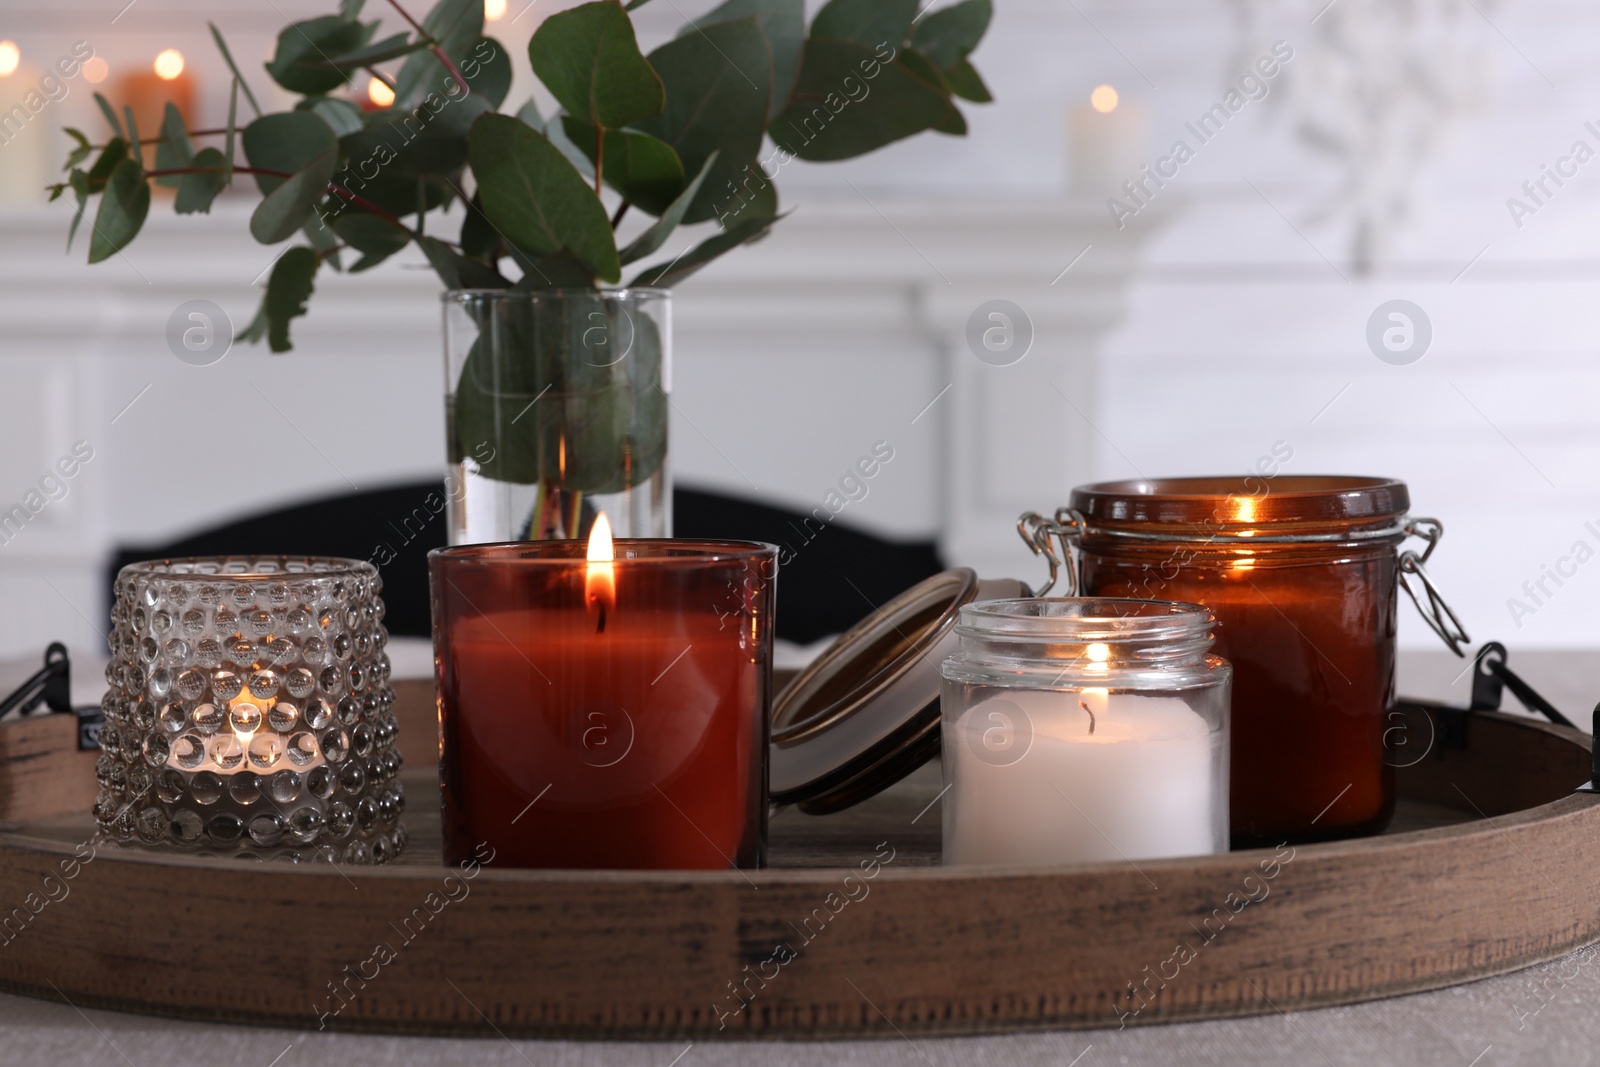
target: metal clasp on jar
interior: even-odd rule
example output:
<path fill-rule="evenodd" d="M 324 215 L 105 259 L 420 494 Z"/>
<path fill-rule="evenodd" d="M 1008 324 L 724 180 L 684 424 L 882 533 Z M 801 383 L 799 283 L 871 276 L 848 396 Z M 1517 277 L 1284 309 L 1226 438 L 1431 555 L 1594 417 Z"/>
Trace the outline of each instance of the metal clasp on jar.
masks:
<path fill-rule="evenodd" d="M 1075 541 L 1081 538 L 1085 525 L 1084 517 L 1073 508 L 1058 508 L 1053 519 L 1044 517 L 1035 512 L 1024 513 L 1018 520 L 1017 528 L 1019 535 L 1035 555 L 1043 555 L 1049 564 L 1049 580 L 1034 594 L 1039 597 L 1047 596 L 1055 586 L 1062 570 L 1066 571 L 1066 587 L 1061 595 L 1076 597 L 1079 593 L 1079 583 L 1073 551 Z"/>
<path fill-rule="evenodd" d="M 1426 623 L 1458 657 L 1464 657 L 1464 649 L 1471 640 L 1460 620 L 1449 606 L 1424 567 L 1443 534 L 1443 527 L 1439 519 L 1416 517 L 1403 520 L 1402 528 L 1407 537 L 1419 537 L 1427 543 L 1420 555 L 1410 548 L 1399 552 L 1400 582 Z M 1422 592 L 1421 596 L 1412 580 L 1413 575 L 1420 581 Z"/>

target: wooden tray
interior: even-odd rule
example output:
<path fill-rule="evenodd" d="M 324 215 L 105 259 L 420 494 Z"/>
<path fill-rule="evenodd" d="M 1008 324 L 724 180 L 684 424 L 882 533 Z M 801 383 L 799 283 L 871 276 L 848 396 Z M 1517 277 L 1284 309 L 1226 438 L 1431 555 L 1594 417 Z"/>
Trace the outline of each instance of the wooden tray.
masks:
<path fill-rule="evenodd" d="M 0 968 L 0 987 L 60 1001 L 199 1019 L 402 1032 L 627 1037 L 886 1035 L 1104 1026 L 1271 1012 L 1371 999 L 1479 978 L 1548 959 L 1600 937 L 1600 906 L 1589 889 L 1600 866 L 1600 804 L 1571 790 L 1587 778 L 1589 738 L 1575 731 L 1501 715 L 1472 716 L 1461 749 L 1440 747 L 1401 774 L 1401 832 L 1364 840 L 1182 860 L 1053 868 L 940 869 L 936 768 L 844 815 L 815 818 L 787 810 L 772 820 L 774 869 L 749 873 L 547 872 L 484 869 L 470 881 L 450 881 L 438 861 L 431 690 L 423 683 L 401 684 L 402 733 L 410 752 L 407 861 L 383 868 L 296 867 L 160 855 L 106 845 L 61 881 L 60 863 L 87 852 L 94 756 L 75 752 L 71 717 L 49 716 L 0 727 Z"/>

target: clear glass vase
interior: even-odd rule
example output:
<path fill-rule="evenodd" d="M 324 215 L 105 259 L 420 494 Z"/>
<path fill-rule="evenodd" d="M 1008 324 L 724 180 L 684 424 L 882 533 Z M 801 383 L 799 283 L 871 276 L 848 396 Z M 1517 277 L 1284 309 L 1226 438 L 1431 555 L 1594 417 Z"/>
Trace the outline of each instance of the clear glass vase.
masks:
<path fill-rule="evenodd" d="M 444 296 L 449 542 L 455 544 L 586 537 L 596 514 L 604 510 L 618 537 L 665 537 L 671 534 L 667 442 L 671 357 L 670 293 L 657 289 L 569 290 L 461 290 Z"/>

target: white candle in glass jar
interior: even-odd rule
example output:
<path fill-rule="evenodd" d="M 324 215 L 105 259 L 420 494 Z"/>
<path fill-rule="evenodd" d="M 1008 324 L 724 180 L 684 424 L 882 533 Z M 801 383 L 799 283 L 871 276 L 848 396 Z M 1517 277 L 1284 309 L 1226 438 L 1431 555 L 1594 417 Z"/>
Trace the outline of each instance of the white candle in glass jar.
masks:
<path fill-rule="evenodd" d="M 1198 855 L 1223 851 L 1213 799 L 1219 792 L 1214 780 L 1223 766 L 1214 751 L 1219 743 L 1205 720 L 1179 698 L 1089 688 L 1077 691 L 1012 690 L 971 706 L 946 732 L 944 746 L 945 779 L 951 788 L 944 798 L 944 863 L 1074 863 Z"/>

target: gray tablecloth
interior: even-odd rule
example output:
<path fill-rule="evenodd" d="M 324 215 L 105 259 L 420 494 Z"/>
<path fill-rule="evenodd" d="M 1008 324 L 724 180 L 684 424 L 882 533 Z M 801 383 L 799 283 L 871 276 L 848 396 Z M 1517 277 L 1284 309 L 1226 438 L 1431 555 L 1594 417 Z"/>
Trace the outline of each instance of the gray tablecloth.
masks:
<path fill-rule="evenodd" d="M 808 1064 L 872 1067 L 962 1067 L 973 1064 L 1103 1067 L 1122 1064 L 1155 1065 L 1401 1064 L 1492 1067 L 1516 1064 L 1564 1067 L 1600 1063 L 1600 958 L 1587 950 L 1558 961 L 1506 976 L 1434 992 L 1347 1007 L 1234 1020 L 1100 1031 L 1057 1032 L 990 1037 L 801 1043 L 590 1043 L 403 1038 L 324 1034 L 192 1024 L 75 1009 L 67 1005 L 0 996 L 0 1063 L 60 1067 L 218 1067 L 329 1067 L 469 1065 L 624 1067 L 774 1067 Z"/>

